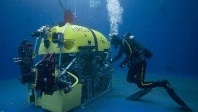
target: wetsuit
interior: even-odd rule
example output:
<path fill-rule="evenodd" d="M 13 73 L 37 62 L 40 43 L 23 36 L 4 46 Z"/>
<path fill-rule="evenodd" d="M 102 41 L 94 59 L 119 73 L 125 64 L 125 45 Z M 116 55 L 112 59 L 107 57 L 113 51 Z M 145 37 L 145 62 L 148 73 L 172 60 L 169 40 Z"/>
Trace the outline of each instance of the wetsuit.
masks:
<path fill-rule="evenodd" d="M 137 84 L 138 87 L 143 88 L 152 88 L 156 86 L 161 86 L 158 84 L 154 84 L 154 82 L 146 82 L 144 81 L 146 69 L 147 63 L 144 51 L 150 52 L 149 51 L 149 50 L 144 48 L 137 43 L 135 39 L 136 38 L 134 38 L 127 37 L 123 39 L 121 44 L 120 45 L 119 53 L 118 54 L 115 58 L 113 58 L 112 62 L 116 61 L 117 60 L 124 54 L 126 54 L 126 57 L 123 62 L 121 62 L 119 66 L 122 67 L 127 64 L 129 68 L 129 70 L 127 76 L 127 80 L 128 82 Z M 150 58 L 152 56 L 151 52 L 150 54 Z"/>
<path fill-rule="evenodd" d="M 145 77 L 146 70 L 147 64 L 147 59 L 151 57 L 152 57 L 152 53 L 147 49 L 138 44 L 136 40 L 132 37 L 129 35 L 122 40 L 122 42 L 118 43 L 120 45 L 119 52 L 112 61 L 113 62 L 119 59 L 124 54 L 126 54 L 126 57 L 123 62 L 120 63 L 119 66 L 122 67 L 127 64 L 129 69 L 128 72 L 127 76 L 127 80 L 128 82 L 136 84 L 139 88 L 143 89 L 143 91 L 140 91 L 136 93 L 136 95 L 140 93 L 142 95 L 138 95 L 138 99 L 144 95 L 151 91 L 152 88 L 158 87 L 162 87 L 166 89 L 171 98 L 185 109 L 190 110 L 191 110 L 175 92 L 171 85 L 167 80 L 151 82 L 144 81 Z"/>

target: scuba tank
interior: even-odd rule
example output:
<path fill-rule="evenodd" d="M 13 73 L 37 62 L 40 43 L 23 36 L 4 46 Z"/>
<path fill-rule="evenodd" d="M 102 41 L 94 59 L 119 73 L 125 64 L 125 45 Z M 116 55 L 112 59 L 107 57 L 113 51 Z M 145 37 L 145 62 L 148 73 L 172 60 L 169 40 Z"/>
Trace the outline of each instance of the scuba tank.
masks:
<path fill-rule="evenodd" d="M 128 44 L 132 51 L 133 52 L 135 52 L 135 55 L 139 56 L 143 56 L 147 59 L 151 58 L 153 55 L 151 51 L 143 46 L 139 43 L 138 42 L 134 36 L 129 33 L 128 33 L 124 35 L 123 38 L 127 44 Z"/>

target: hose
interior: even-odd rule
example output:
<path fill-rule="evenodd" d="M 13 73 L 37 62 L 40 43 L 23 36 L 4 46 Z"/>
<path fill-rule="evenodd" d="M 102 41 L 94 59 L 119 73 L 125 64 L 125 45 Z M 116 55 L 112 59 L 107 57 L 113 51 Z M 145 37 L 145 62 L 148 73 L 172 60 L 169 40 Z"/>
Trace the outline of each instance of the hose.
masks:
<path fill-rule="evenodd" d="M 67 71 L 68 74 L 73 77 L 76 81 L 75 82 L 71 87 L 73 87 L 77 85 L 78 83 L 78 79 L 75 75 L 70 72 Z"/>

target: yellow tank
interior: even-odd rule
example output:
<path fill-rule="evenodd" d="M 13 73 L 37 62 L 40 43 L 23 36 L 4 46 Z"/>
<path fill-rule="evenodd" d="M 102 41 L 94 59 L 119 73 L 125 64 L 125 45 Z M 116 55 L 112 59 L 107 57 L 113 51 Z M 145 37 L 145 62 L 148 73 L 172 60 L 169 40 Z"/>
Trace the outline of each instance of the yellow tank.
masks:
<path fill-rule="evenodd" d="M 79 26 L 68 23 L 61 27 L 57 26 L 51 28 L 49 33 L 48 34 L 47 38 L 43 38 L 40 45 L 38 53 L 40 55 L 50 53 L 56 53 L 54 54 L 60 53 L 60 47 L 58 47 L 58 44 L 53 42 L 53 35 L 56 34 L 63 34 L 63 40 L 61 50 L 62 53 L 76 53 L 80 51 L 79 48 L 80 47 L 92 46 L 94 51 L 102 51 L 109 50 L 110 46 L 110 44 L 106 37 L 99 32 L 92 29 L 89 29 L 85 27 Z M 44 40 L 48 39 L 49 46 L 47 47 L 44 46 Z"/>

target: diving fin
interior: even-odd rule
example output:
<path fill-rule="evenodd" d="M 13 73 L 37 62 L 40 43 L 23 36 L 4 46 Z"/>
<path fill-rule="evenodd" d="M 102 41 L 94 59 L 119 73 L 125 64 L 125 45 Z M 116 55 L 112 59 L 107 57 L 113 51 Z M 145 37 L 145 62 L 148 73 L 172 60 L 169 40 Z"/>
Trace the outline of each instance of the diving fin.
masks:
<path fill-rule="evenodd" d="M 134 101 L 138 100 L 142 97 L 148 93 L 153 89 L 149 88 L 148 89 L 144 89 L 137 92 L 131 95 L 126 98 L 127 100 Z"/>
<path fill-rule="evenodd" d="M 187 111 L 192 111 L 186 104 L 176 93 L 173 89 L 174 88 L 169 88 L 171 89 L 167 89 L 167 91 L 169 95 L 175 102 L 181 106 L 182 106 L 183 109 Z"/>
<path fill-rule="evenodd" d="M 186 104 L 176 93 L 169 82 L 167 80 L 167 83 L 165 87 L 165 88 L 167 91 L 169 95 L 175 102 L 181 106 L 182 106 L 183 109 L 187 111 L 192 111 Z"/>

